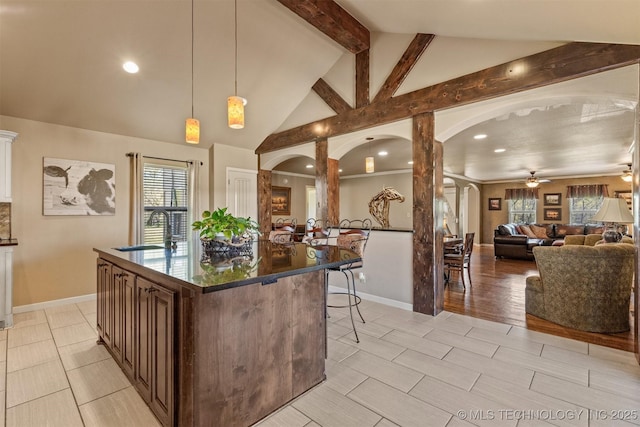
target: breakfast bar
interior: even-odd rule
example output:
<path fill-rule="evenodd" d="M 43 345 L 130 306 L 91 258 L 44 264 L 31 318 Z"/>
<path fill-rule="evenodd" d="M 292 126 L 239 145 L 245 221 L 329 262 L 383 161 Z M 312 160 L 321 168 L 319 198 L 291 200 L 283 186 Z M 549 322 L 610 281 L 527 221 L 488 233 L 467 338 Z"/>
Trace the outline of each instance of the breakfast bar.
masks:
<path fill-rule="evenodd" d="M 326 334 L 325 311 L 325 269 L 360 260 L 356 253 L 334 246 L 312 246 L 299 243 L 284 245 L 258 240 L 252 243 L 249 251 L 225 257 L 204 256 L 200 245 L 183 243 L 174 248 L 146 246 L 97 249 L 97 287 L 98 303 L 97 324 L 100 342 L 106 347 L 163 425 L 174 426 L 249 426 L 325 379 Z"/>

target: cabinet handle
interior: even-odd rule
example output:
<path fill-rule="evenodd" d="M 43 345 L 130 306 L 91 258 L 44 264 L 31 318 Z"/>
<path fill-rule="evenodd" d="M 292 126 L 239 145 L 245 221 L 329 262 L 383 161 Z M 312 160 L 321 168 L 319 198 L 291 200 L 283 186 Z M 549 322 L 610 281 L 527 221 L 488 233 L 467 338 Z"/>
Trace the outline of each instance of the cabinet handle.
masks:
<path fill-rule="evenodd" d="M 120 273 L 115 276 L 117 277 L 124 277 L 128 276 L 128 274 L 124 272 L 122 273 Z"/>
<path fill-rule="evenodd" d="M 146 293 L 150 293 L 158 291 L 157 290 L 157 289 L 150 287 L 151 288 L 146 288 L 145 291 Z"/>

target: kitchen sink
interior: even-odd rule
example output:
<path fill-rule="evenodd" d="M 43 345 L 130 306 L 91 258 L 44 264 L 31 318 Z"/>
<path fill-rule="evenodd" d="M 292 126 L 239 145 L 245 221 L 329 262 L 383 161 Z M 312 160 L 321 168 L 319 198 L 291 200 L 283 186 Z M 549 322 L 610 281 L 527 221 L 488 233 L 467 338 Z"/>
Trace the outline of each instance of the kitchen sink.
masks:
<path fill-rule="evenodd" d="M 115 249 L 119 251 L 127 252 L 130 251 L 149 250 L 158 249 L 163 249 L 164 247 L 163 246 L 155 245 L 134 245 L 132 246 L 126 246 L 114 248 Z"/>

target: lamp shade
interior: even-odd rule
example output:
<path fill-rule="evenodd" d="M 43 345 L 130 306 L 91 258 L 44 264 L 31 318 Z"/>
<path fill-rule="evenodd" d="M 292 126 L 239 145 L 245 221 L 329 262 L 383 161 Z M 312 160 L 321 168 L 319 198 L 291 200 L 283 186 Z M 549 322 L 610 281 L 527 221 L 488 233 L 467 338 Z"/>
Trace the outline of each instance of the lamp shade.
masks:
<path fill-rule="evenodd" d="M 592 220 L 596 221 L 622 224 L 634 222 L 634 218 L 629 209 L 625 200 L 621 198 L 604 198 L 602 206 L 594 216 Z"/>
<path fill-rule="evenodd" d="M 233 129 L 240 129 L 244 128 L 244 98 L 237 96 L 229 96 L 228 99 L 228 126 Z"/>
<path fill-rule="evenodd" d="M 365 160 L 365 172 L 368 173 L 374 173 L 374 157 L 366 157 Z"/>
<path fill-rule="evenodd" d="M 199 144 L 199 137 L 200 131 L 199 120 L 192 118 L 188 118 L 186 121 L 186 142 L 192 144 Z"/>

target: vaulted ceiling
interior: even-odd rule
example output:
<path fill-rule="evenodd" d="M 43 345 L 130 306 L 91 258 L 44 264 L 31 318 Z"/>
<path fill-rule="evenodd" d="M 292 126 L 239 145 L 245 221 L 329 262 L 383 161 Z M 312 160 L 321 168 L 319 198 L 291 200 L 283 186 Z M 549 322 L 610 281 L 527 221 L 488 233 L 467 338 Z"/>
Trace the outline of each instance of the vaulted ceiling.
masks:
<path fill-rule="evenodd" d="M 166 0 L 161 2 L 138 0 L 67 0 L 45 1 L 0 0 L 0 115 L 10 116 L 184 145 L 184 119 L 193 113 L 202 123 L 201 147 L 217 143 L 254 149 L 272 133 L 335 114 L 311 88 L 321 77 L 350 104 L 355 106 L 353 54 L 275 0 L 238 0 L 238 94 L 248 99 L 246 128 L 237 132 L 226 127 L 226 98 L 234 91 L 234 4 L 232 0 Z M 596 0 L 575 2 L 431 0 L 340 0 L 336 2 L 371 32 L 371 95 L 372 99 L 416 33 L 437 35 L 397 93 L 406 92 L 573 41 L 640 44 L 640 2 L 633 0 Z M 445 153 L 456 153 L 444 169 L 482 181 L 512 178 L 534 168 L 556 174 L 556 169 L 585 152 L 618 153 L 606 161 L 608 168 L 627 161 L 624 150 L 632 141 L 626 118 L 638 102 L 637 70 L 626 73 L 620 86 L 620 74 L 599 80 L 604 92 L 579 97 L 574 86 L 563 99 L 553 93 L 513 100 L 511 114 L 502 106 L 485 102 L 483 111 L 470 109 L 459 121 L 478 128 L 461 127 L 456 134 L 445 135 Z M 576 131 L 550 136 L 551 129 L 589 115 L 588 125 L 602 124 L 597 130 L 586 128 L 586 135 L 595 136 L 593 144 L 585 138 L 542 160 L 541 153 L 576 135 Z M 468 147 L 468 136 L 481 128 L 491 132 L 494 144 L 508 144 L 517 156 L 506 162 L 492 160 L 491 145 Z M 120 66 L 125 60 L 136 60 L 142 69 L 136 76 L 124 73 Z M 540 148 L 533 153 L 520 151 L 518 140 Z M 612 133 L 604 133 L 604 119 L 611 119 Z M 193 57 L 191 51 L 191 12 L 193 6 Z M 485 121 L 469 120 L 470 116 L 485 117 Z M 500 111 L 496 116 L 487 115 L 486 110 Z M 437 113 L 454 117 L 456 112 Z"/>

